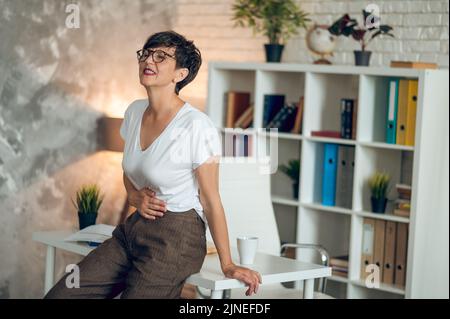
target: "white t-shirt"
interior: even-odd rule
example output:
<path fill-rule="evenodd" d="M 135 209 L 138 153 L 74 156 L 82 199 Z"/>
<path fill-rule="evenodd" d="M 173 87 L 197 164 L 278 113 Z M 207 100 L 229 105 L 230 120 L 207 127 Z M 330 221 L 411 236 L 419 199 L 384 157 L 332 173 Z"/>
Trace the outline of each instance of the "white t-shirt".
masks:
<path fill-rule="evenodd" d="M 203 220 L 207 223 L 199 197 L 199 191 L 197 179 L 194 170 L 212 156 L 221 155 L 222 147 L 218 131 L 212 121 L 207 115 L 186 102 L 157 138 L 145 150 L 141 150 L 140 139 L 140 132 L 143 114 L 148 106 L 148 99 L 134 101 L 125 111 L 124 119 L 120 128 L 120 134 L 125 142 L 122 167 L 126 175 L 138 191 L 145 187 L 149 187 L 156 192 L 156 197 L 167 202 L 166 206 L 169 211 L 178 212 L 186 211 L 194 208 Z"/>

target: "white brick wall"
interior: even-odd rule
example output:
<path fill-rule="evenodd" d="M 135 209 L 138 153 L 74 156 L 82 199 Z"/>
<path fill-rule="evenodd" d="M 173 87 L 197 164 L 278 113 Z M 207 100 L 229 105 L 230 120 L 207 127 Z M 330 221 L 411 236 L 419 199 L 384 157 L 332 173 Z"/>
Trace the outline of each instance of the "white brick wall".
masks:
<path fill-rule="evenodd" d="M 449 67 L 449 0 L 391 0 L 377 1 L 343 0 L 330 1 L 322 0 L 297 1 L 302 9 L 310 13 L 310 19 L 320 24 L 329 24 L 346 12 L 360 20 L 361 11 L 368 3 L 376 3 L 380 8 L 381 22 L 392 25 L 394 29 L 395 39 L 387 37 L 375 39 L 367 48 L 373 52 L 371 66 L 389 65 L 390 61 L 395 59 L 408 60 L 419 60 L 438 63 L 442 67 Z M 182 91 L 184 95 L 201 98 L 206 97 L 207 63 L 212 60 L 243 61 L 265 61 L 263 44 L 267 42 L 265 37 L 259 35 L 253 36 L 252 31 L 246 28 L 233 28 L 232 13 L 233 0 L 177 0 L 177 6 L 175 24 L 175 30 L 195 42 L 201 51 L 204 60 L 203 65 L 196 80 Z M 305 31 L 301 30 L 299 35 L 289 40 L 283 53 L 283 62 L 311 63 L 315 59 L 307 49 L 305 43 Z M 332 61 L 336 64 L 353 64 L 353 50 L 358 48 L 358 44 L 352 40 L 344 37 L 339 39 L 339 43 Z"/>

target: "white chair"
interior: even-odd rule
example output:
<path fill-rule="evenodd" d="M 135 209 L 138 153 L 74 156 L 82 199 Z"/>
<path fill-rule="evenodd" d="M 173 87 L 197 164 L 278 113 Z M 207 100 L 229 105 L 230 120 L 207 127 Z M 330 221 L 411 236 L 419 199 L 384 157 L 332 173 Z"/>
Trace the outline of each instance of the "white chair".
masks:
<path fill-rule="evenodd" d="M 329 256 L 325 249 L 319 245 L 309 244 L 287 244 L 280 248 L 280 240 L 271 199 L 269 167 L 267 164 L 255 163 L 250 162 L 249 158 L 226 158 L 221 159 L 219 174 L 219 190 L 226 217 L 231 246 L 236 246 L 236 237 L 246 235 L 256 236 L 259 238 L 258 247 L 259 251 L 275 255 L 283 255 L 287 247 L 313 249 L 320 253 L 324 265 L 328 266 Z M 282 284 L 262 285 L 256 294 L 249 296 L 244 295 L 247 288 L 228 290 L 224 291 L 224 298 L 239 299 L 244 298 L 296 299 L 301 298 L 302 292 L 297 289 L 291 289 Z M 326 279 L 322 279 L 319 283 L 319 292 L 315 292 L 315 298 L 324 298 L 329 297 L 323 293 L 326 288 Z M 202 289 L 197 289 L 201 298 L 208 298 L 208 294 Z M 212 238 L 208 228 L 207 239 L 212 242 Z M 233 160 L 240 160 L 244 162 L 230 162 Z"/>

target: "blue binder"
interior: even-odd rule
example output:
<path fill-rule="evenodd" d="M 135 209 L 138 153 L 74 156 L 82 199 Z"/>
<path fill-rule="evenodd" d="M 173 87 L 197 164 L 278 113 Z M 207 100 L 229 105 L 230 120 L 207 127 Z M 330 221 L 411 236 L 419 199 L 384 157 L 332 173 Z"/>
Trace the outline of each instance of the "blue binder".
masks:
<path fill-rule="evenodd" d="M 393 79 L 389 81 L 388 96 L 387 118 L 386 119 L 386 143 L 396 144 L 397 120 L 398 101 L 399 83 L 400 79 Z"/>
<path fill-rule="evenodd" d="M 324 146 L 323 170 L 322 187 L 322 204 L 328 206 L 335 206 L 336 186 L 337 167 L 338 149 L 338 144 L 325 143 Z"/>

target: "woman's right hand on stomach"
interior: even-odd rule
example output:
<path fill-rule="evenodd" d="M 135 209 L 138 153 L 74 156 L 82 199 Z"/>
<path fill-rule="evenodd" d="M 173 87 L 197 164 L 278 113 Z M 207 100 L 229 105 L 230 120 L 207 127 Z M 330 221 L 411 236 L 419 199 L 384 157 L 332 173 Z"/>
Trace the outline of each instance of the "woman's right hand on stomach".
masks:
<path fill-rule="evenodd" d="M 166 208 L 166 204 L 164 201 L 157 198 L 155 193 L 152 189 L 144 188 L 131 194 L 130 199 L 130 204 L 136 207 L 140 215 L 144 218 L 154 220 L 158 217 L 162 217 L 167 209 Z"/>

